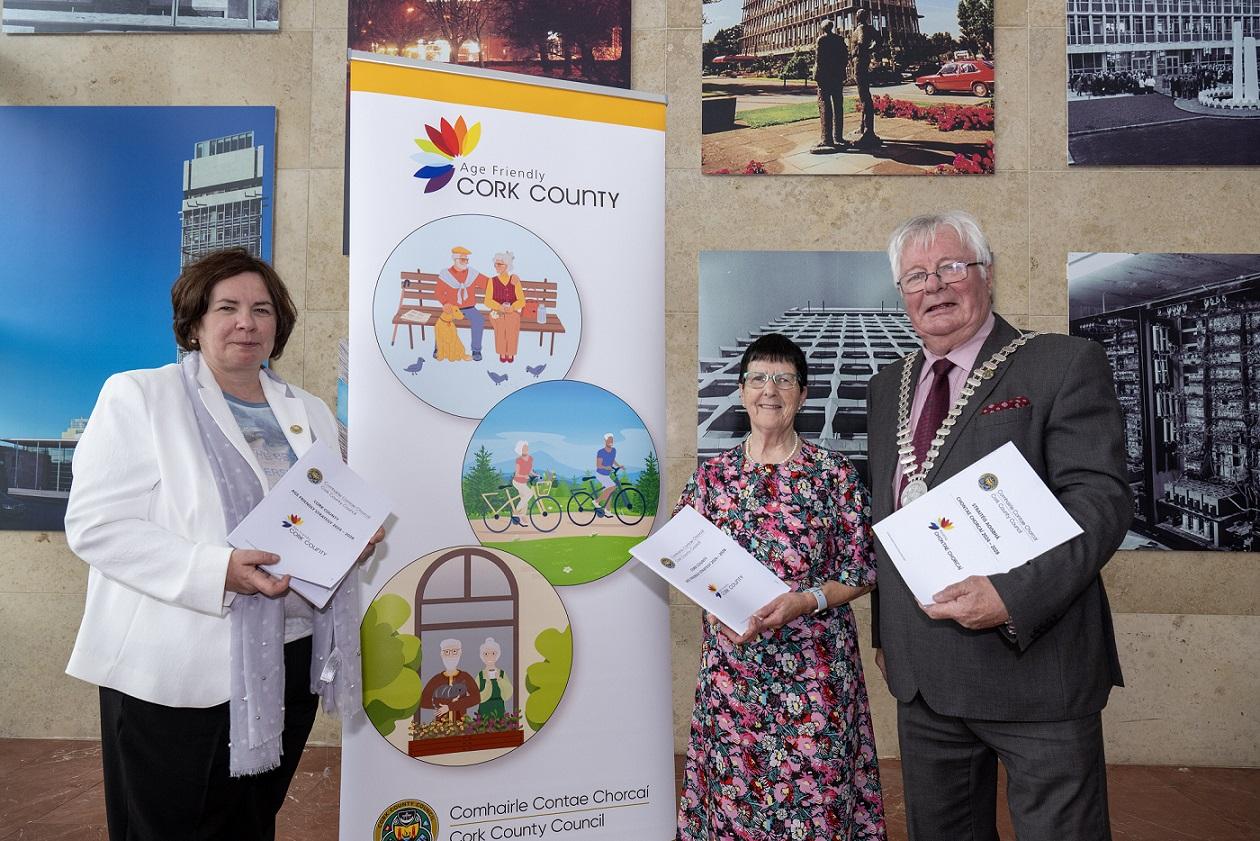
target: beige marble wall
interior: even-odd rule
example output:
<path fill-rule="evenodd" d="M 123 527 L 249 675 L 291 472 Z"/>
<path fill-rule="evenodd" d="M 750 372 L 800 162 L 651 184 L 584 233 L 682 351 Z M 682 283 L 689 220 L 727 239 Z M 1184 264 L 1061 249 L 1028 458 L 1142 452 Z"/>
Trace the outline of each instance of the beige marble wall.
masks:
<path fill-rule="evenodd" d="M 889 229 L 914 211 L 950 206 L 969 208 L 981 218 L 998 253 L 997 308 L 1017 323 L 1041 329 L 1065 329 L 1067 309 L 1064 261 L 1069 250 L 1246 251 L 1255 248 L 1254 199 L 1260 180 L 1257 170 L 1067 170 L 1063 0 L 997 0 L 998 175 L 988 178 L 720 178 L 699 175 L 700 0 L 633 0 L 633 70 L 636 87 L 670 95 L 667 143 L 667 494 L 676 494 L 694 465 L 695 386 L 698 252 L 723 249 L 868 250 L 881 247 Z M 335 398 L 336 339 L 347 331 L 346 259 L 340 254 L 345 0 L 283 0 L 281 33 L 268 35 L 166 35 L 0 36 L 0 103 L 34 105 L 227 104 L 275 105 L 279 108 L 275 259 L 304 313 L 279 370 L 332 403 Z M 1211 553 L 1124 553 L 1106 568 L 1128 685 L 1115 693 L 1106 714 L 1110 761 L 1182 764 L 1259 765 L 1260 747 L 1255 701 L 1260 690 L 1260 557 Z M 86 572 L 59 534 L 0 532 L 0 736 L 94 737 L 97 729 L 95 692 L 61 673 L 81 612 Z M 675 744 L 683 747 L 696 674 L 699 616 L 673 595 Z M 897 755 L 892 702 L 876 674 L 870 684 L 880 755 Z M 314 738 L 327 742 L 339 738 L 335 726 L 321 723 Z M 870 613 L 860 604 L 857 613 L 865 635 Z"/>

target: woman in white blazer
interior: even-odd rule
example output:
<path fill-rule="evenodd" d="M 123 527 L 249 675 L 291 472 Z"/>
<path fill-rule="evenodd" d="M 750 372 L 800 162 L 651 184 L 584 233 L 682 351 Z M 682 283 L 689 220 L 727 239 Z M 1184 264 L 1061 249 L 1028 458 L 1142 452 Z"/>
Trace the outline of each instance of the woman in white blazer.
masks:
<path fill-rule="evenodd" d="M 65 529 L 70 546 L 90 567 L 85 613 L 66 672 L 100 686 L 103 765 L 110 839 L 268 839 L 313 722 L 320 694 L 328 709 L 352 700 L 357 690 L 357 623 L 353 573 L 328 607 L 319 612 L 265 569 L 277 555 L 229 547 L 225 535 L 315 441 L 337 448 L 336 424 L 326 404 L 262 367 L 267 360 L 279 358 L 296 321 L 296 310 L 276 271 L 241 248 L 209 255 L 184 269 L 171 292 L 178 345 L 191 352 L 180 364 L 116 374 L 107 380 L 77 448 Z M 359 560 L 369 556 L 384 533 L 378 531 Z"/>

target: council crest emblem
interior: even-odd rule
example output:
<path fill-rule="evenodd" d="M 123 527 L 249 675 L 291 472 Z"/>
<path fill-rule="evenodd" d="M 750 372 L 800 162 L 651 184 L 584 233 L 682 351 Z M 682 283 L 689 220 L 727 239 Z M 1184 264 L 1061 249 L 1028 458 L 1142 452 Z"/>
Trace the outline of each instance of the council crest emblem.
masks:
<path fill-rule="evenodd" d="M 438 824 L 436 814 L 432 807 L 423 801 L 412 799 L 396 801 L 382 812 L 376 823 L 372 841 L 438 841 Z"/>

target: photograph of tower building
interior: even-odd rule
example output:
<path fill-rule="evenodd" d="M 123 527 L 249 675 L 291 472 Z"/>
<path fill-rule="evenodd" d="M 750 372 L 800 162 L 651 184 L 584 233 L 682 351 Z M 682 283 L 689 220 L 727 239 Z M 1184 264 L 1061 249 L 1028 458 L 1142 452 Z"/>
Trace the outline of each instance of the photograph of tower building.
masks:
<path fill-rule="evenodd" d="M 1068 262 L 1070 333 L 1097 341 L 1106 348 L 1124 417 L 1128 471 L 1135 505 L 1132 531 L 1123 548 L 1253 550 L 1260 521 L 1260 254 L 1073 253 Z"/>
<path fill-rule="evenodd" d="M 742 443 L 750 428 L 740 397 L 738 378 L 742 353 L 756 338 L 771 332 L 783 333 L 803 348 L 808 362 L 808 392 L 795 426 L 801 437 L 845 454 L 865 478 L 867 464 L 866 383 L 877 370 L 920 348 L 893 282 L 884 252 L 703 252 L 700 257 L 700 289 L 697 454 L 699 462 Z M 767 278 L 772 278 L 776 294 L 767 296 Z"/>
<path fill-rule="evenodd" d="M 1067 38 L 1068 158 L 1071 165 L 1260 165 L 1260 75 L 1257 71 L 1260 31 L 1260 0 L 1180 0 L 1067 0 Z"/>
<path fill-rule="evenodd" d="M 172 324 L 170 289 L 183 266 L 206 251 L 239 244 L 270 260 L 272 172 L 264 166 L 263 148 L 274 145 L 276 109 L 267 107 L 52 107 L 0 107 L 0 136 L 5 139 L 6 175 L 0 182 L 0 204 L 23 211 L 0 214 L 0 242 L 14 244 L 0 268 L 0 336 L 0 369 L 4 375 L 4 397 L 0 401 L 0 529 L 61 531 L 73 475 L 72 456 L 106 377 L 119 371 L 155 367 L 178 360 Z M 66 172 L 91 174 L 67 180 Z"/>
<path fill-rule="evenodd" d="M 181 265 L 186 265 L 213 251 L 231 247 L 244 247 L 253 255 L 261 255 L 263 236 L 262 226 L 264 205 L 263 192 L 265 153 L 263 145 L 256 143 L 253 131 L 196 142 L 192 159 L 183 161 L 183 198 L 181 210 Z"/>
<path fill-rule="evenodd" d="M 994 168 L 993 0 L 705 0 L 702 36 L 702 172 L 715 175 L 760 174 L 863 174 L 867 175 L 990 174 Z"/>

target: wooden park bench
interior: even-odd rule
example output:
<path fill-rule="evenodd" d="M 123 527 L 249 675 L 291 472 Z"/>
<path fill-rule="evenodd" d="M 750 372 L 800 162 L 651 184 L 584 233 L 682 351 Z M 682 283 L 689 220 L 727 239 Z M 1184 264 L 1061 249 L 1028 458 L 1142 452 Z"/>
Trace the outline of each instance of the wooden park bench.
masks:
<path fill-rule="evenodd" d="M 440 281 L 435 273 L 418 272 L 401 272 L 401 289 L 399 306 L 392 320 L 393 330 L 391 345 L 395 343 L 399 328 L 405 326 L 408 331 L 409 347 L 414 350 L 414 328 L 420 327 L 422 342 L 426 337 L 426 327 L 434 324 L 443 311 L 437 300 L 437 289 Z M 521 279 L 521 284 L 527 303 L 532 301 L 545 308 L 547 315 L 544 322 L 522 316 L 520 323 L 521 332 L 539 333 L 539 347 L 543 346 L 544 338 L 550 333 L 550 355 L 554 355 L 555 336 L 566 332 L 565 328 L 554 312 L 557 300 L 557 283 L 546 280 L 533 281 Z M 490 312 L 483 309 L 486 329 L 493 330 L 497 322 L 490 317 Z M 462 315 L 453 322 L 455 328 L 470 328 L 469 321 Z M 483 293 L 477 292 L 472 297 L 472 301 L 480 303 Z"/>

